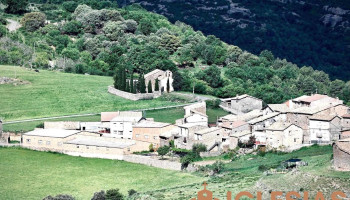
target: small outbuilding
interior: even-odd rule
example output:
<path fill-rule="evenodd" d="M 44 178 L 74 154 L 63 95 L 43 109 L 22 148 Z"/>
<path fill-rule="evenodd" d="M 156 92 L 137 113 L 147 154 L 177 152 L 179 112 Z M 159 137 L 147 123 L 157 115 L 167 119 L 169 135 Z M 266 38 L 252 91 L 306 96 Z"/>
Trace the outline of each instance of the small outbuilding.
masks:
<path fill-rule="evenodd" d="M 350 171 L 350 138 L 346 138 L 338 141 L 333 144 L 333 165 L 336 170 L 343 171 Z"/>

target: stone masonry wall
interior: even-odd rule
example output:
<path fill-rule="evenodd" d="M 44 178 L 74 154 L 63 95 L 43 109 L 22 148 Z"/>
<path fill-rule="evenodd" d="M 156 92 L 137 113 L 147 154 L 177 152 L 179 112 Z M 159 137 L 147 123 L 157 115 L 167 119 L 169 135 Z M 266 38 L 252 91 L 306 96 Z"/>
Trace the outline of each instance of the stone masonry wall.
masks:
<path fill-rule="evenodd" d="M 124 155 L 123 160 L 129 162 L 143 164 L 149 166 L 165 169 L 180 171 L 181 171 L 181 163 L 177 162 L 174 162 L 166 160 L 162 160 L 154 159 L 149 157 L 137 155 Z"/>
<path fill-rule="evenodd" d="M 334 168 L 337 170 L 346 171 L 350 171 L 350 154 L 343 151 L 335 144 L 336 145 L 333 145 Z"/>
<path fill-rule="evenodd" d="M 112 86 L 109 86 L 108 88 L 108 92 L 117 96 L 119 96 L 123 98 L 135 101 L 139 100 L 150 99 L 157 98 L 161 96 L 161 92 L 160 91 L 151 93 L 141 93 L 135 94 L 123 91 L 116 89 Z"/>

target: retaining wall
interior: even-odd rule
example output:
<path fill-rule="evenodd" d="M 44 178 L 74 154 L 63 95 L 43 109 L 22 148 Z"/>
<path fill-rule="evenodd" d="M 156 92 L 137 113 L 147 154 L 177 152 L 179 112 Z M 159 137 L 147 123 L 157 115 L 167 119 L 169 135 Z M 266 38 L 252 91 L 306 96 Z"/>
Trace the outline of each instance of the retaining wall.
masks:
<path fill-rule="evenodd" d="M 143 100 L 157 98 L 161 96 L 161 92 L 159 91 L 158 91 L 151 93 L 141 93 L 135 94 L 123 91 L 116 89 L 112 86 L 109 86 L 108 88 L 108 92 L 117 96 L 119 96 L 123 98 L 135 101 L 139 100 Z"/>
<path fill-rule="evenodd" d="M 154 159 L 150 157 L 143 156 L 137 155 L 124 155 L 123 160 L 129 162 L 141 164 L 154 167 L 171 170 L 181 171 L 181 163 L 177 162 L 174 162 L 166 160 L 162 160 Z"/>

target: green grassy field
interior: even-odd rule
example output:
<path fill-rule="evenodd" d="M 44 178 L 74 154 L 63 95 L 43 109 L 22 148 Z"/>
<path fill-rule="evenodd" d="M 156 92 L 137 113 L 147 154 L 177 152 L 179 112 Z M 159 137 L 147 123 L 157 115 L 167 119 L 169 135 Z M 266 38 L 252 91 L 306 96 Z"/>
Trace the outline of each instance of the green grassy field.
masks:
<path fill-rule="evenodd" d="M 39 125 L 47 121 L 80 121 L 87 122 L 100 121 L 100 115 L 93 115 L 95 116 L 74 117 L 54 119 L 48 120 L 44 120 L 29 122 L 25 122 L 10 124 L 3 124 L 4 131 L 9 132 L 25 132 L 33 130 Z M 156 121 L 170 123 L 175 123 L 176 120 L 184 117 L 184 109 L 180 107 L 181 108 L 176 108 L 157 110 L 146 111 L 144 115 L 148 118 L 154 118 Z M 217 118 L 229 114 L 220 108 L 216 109 L 208 108 L 207 110 L 207 114 L 209 118 L 209 122 L 215 123 Z"/>
<path fill-rule="evenodd" d="M 61 154 L 47 153 L 15 148 L 0 148 L 0 178 L 1 182 L 0 199 L 13 200 L 23 199 L 30 200 L 37 200 L 49 195 L 53 195 L 65 193 L 70 194 L 77 198 L 86 200 L 91 198 L 96 191 L 114 188 L 119 188 L 125 196 L 128 190 L 133 189 L 143 192 L 195 183 L 199 184 L 206 179 L 189 174 L 155 168 L 142 165 L 129 163 L 122 161 L 73 157 Z"/>
<path fill-rule="evenodd" d="M 170 105 L 175 105 L 175 102 L 166 101 L 161 98 L 150 100 L 136 101 L 138 102 L 128 100 L 112 95 L 107 92 L 107 86 L 113 84 L 113 79 L 109 77 L 72 74 L 53 71 L 40 70 L 40 74 L 28 69 L 11 66 L 0 66 L 0 77 L 7 77 L 14 78 L 16 73 L 17 78 L 31 82 L 31 84 L 21 85 L 16 86 L 7 84 L 5 85 L 0 85 L 0 117 L 5 121 L 9 121 L 23 119 L 66 115 L 70 114 L 93 113 L 98 113 L 104 111 L 126 110 L 165 106 Z"/>

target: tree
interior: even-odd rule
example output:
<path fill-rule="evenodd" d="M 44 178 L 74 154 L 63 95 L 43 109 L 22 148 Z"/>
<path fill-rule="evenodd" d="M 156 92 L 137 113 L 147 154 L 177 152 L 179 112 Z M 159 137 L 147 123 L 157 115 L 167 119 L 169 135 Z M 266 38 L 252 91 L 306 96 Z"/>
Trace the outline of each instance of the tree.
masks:
<path fill-rule="evenodd" d="M 192 152 L 198 155 L 199 157 L 200 152 L 204 152 L 207 151 L 207 147 L 203 144 L 201 143 L 197 143 L 199 144 L 193 144 L 192 148 Z"/>
<path fill-rule="evenodd" d="M 163 160 L 163 156 L 167 154 L 170 150 L 170 147 L 168 146 L 161 146 L 163 147 L 159 147 L 157 151 L 158 152 L 158 156 L 159 154 Z"/>
<path fill-rule="evenodd" d="M 124 197 L 119 191 L 119 189 L 109 189 L 111 190 L 107 190 L 105 198 L 107 200 L 123 200 L 124 198 Z"/>
<path fill-rule="evenodd" d="M 26 13 L 22 19 L 21 18 L 21 23 L 27 31 L 33 32 L 40 28 L 45 26 L 46 19 L 46 15 L 44 13 L 38 12 L 33 12 L 31 13 Z"/>
<path fill-rule="evenodd" d="M 6 13 L 15 14 L 20 14 L 25 12 L 28 4 L 28 0 L 0 0 L 0 2 L 8 6 L 7 7 L 5 10 Z"/>
<path fill-rule="evenodd" d="M 154 152 L 154 147 L 152 143 L 149 145 L 149 150 L 150 152 Z"/>
<path fill-rule="evenodd" d="M 130 82 L 126 80 L 126 87 L 125 91 L 128 92 L 130 92 Z"/>
<path fill-rule="evenodd" d="M 78 5 L 78 3 L 74 1 L 66 1 L 65 3 L 64 1 L 62 5 L 65 10 L 69 12 L 74 12 Z"/>
<path fill-rule="evenodd" d="M 63 32 L 70 35 L 77 35 L 82 32 L 82 26 L 81 22 L 75 21 L 77 20 L 74 20 L 70 21 L 64 24 L 62 28 Z"/>
<path fill-rule="evenodd" d="M 149 80 L 148 85 L 148 93 L 152 93 L 152 85 L 151 80 Z"/>
<path fill-rule="evenodd" d="M 146 93 L 146 88 L 144 76 L 143 74 L 139 76 L 138 87 L 140 93 Z"/>
<path fill-rule="evenodd" d="M 168 77 L 167 82 L 167 86 L 166 84 L 167 90 L 168 94 L 170 91 L 170 81 Z"/>
<path fill-rule="evenodd" d="M 159 91 L 159 80 L 158 77 L 155 81 L 155 91 Z"/>
<path fill-rule="evenodd" d="M 131 72 L 130 79 L 130 92 L 133 93 L 137 93 L 135 92 L 134 81 L 133 72 Z"/>
<path fill-rule="evenodd" d="M 150 19 L 146 18 L 144 18 L 140 20 L 140 24 L 138 26 L 138 30 L 145 35 L 149 35 L 149 34 L 154 32 L 156 31 L 156 27 L 155 26 Z"/>

